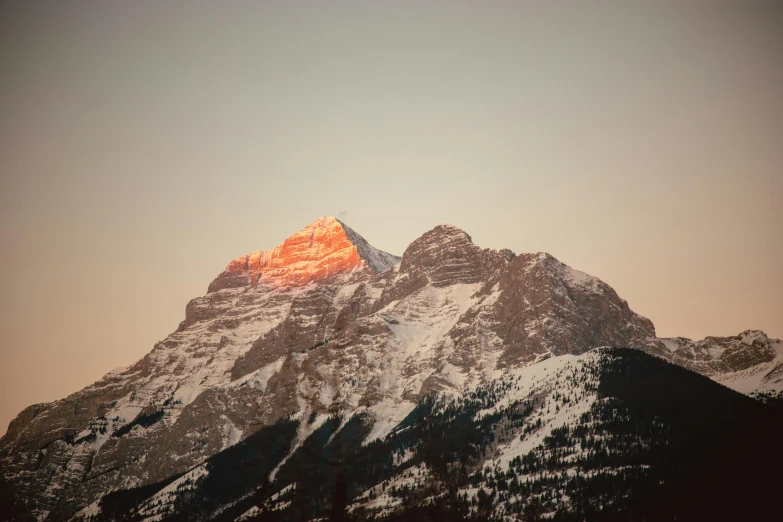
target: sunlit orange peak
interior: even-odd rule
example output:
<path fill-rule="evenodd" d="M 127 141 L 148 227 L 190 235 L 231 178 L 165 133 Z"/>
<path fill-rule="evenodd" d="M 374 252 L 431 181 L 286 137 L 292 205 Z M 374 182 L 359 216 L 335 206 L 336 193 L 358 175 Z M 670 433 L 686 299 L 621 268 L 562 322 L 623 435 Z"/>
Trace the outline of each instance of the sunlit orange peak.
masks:
<path fill-rule="evenodd" d="M 210 291 L 231 287 L 262 284 L 289 287 L 301 286 L 321 281 L 359 269 L 369 269 L 376 273 L 384 270 L 399 260 L 396 256 L 378 250 L 370 245 L 358 234 L 334 217 L 329 216 L 318 219 L 287 239 L 282 244 L 271 250 L 254 252 L 233 260 L 222 274 L 210 286 Z"/>

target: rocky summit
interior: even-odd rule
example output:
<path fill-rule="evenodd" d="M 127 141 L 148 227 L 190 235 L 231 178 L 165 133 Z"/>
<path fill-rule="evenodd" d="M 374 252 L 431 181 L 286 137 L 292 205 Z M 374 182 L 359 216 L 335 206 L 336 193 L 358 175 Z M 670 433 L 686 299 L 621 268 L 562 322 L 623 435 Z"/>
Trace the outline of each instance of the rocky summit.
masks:
<path fill-rule="evenodd" d="M 324 216 L 270 250 L 257 251 L 235 259 L 210 283 L 206 294 L 188 302 L 181 325 L 140 360 L 59 401 L 27 407 L 11 423 L 0 444 L 0 518 L 9 520 L 130 519 L 161 520 L 188 512 L 188 492 L 219 476 L 220 463 L 252 462 L 253 476 L 222 497 L 200 491 L 201 498 L 219 499 L 192 509 L 193 519 L 248 519 L 273 511 L 287 521 L 328 516 L 330 499 L 295 501 L 295 490 L 305 491 L 306 479 L 295 478 L 294 463 L 307 467 L 302 453 L 318 441 L 318 452 L 353 432 L 339 447 L 356 448 L 355 458 L 379 459 L 385 472 L 350 482 L 344 508 L 356 517 L 392 516 L 401 507 L 397 488 L 429 487 L 441 480 L 436 462 L 424 458 L 427 427 L 417 421 L 436 411 L 457 411 L 469 402 L 472 420 L 482 408 L 502 416 L 504 435 L 494 430 L 491 443 L 477 443 L 481 453 L 461 456 L 465 475 L 490 465 L 532 468 L 561 442 L 547 442 L 556 430 L 586 413 L 600 414 L 601 391 L 621 377 L 617 369 L 627 363 L 645 379 L 651 364 L 620 353 L 596 350 L 603 347 L 631 348 L 654 356 L 655 364 L 673 363 L 761 401 L 779 395 L 783 387 L 783 343 L 751 329 L 734 337 L 709 337 L 701 341 L 657 338 L 652 321 L 639 315 L 605 282 L 572 268 L 545 253 L 523 254 L 478 247 L 467 233 L 451 225 L 439 225 L 412 242 L 400 257 L 378 250 L 338 219 Z M 467 516 L 477 515 L 479 500 L 488 517 L 502 515 L 499 486 L 488 487 L 483 479 L 454 485 L 454 499 L 467 499 Z M 570 379 L 572 391 L 560 393 L 559 379 Z M 559 505 L 548 500 L 537 507 L 555 513 Z M 417 443 L 402 440 L 418 429 Z M 487 435 L 489 427 L 477 424 L 471 428 Z M 497 495 L 480 501 L 478 490 Z M 666 430 L 650 418 L 650 430 Z M 494 399 L 476 403 L 479 392 Z M 595 424 L 582 419 L 582 431 Z"/>
<path fill-rule="evenodd" d="M 374 274 L 379 273 L 400 261 L 398 257 L 375 249 L 362 237 L 334 217 L 323 217 L 287 239 L 272 251 L 257 251 L 233 260 L 224 271 L 209 285 L 208 293 L 227 288 L 262 284 L 266 286 L 295 287 L 332 280 L 356 271 L 369 270 Z"/>

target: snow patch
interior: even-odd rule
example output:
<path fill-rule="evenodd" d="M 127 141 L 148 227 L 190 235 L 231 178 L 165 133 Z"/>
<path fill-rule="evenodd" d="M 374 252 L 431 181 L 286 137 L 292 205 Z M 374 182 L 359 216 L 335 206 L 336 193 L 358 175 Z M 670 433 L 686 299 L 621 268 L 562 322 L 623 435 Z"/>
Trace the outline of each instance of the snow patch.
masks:
<path fill-rule="evenodd" d="M 284 361 L 285 357 L 280 357 L 279 359 L 261 368 L 241 377 L 227 385 L 226 388 L 234 388 L 245 385 L 249 385 L 259 390 L 263 393 L 270 378 L 280 370 Z"/>
<path fill-rule="evenodd" d="M 363 442 L 363 446 L 375 440 L 384 438 L 398 425 L 405 419 L 416 406 L 413 402 L 406 401 L 400 402 L 391 400 L 387 400 L 371 406 L 370 410 L 374 416 L 375 422 L 369 434 Z"/>
<path fill-rule="evenodd" d="M 223 444 L 222 448 L 225 449 L 229 447 L 234 445 L 240 441 L 243 434 L 243 431 L 237 428 L 229 418 L 225 415 L 221 415 L 221 418 L 225 421 L 224 430 Z"/>

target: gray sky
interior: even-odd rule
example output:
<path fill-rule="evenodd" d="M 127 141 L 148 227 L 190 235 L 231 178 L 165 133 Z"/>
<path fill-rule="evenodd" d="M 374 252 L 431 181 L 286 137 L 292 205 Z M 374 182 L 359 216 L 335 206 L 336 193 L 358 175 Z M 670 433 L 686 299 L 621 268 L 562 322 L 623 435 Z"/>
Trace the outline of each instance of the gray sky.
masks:
<path fill-rule="evenodd" d="M 14 415 L 29 404 L 60 398 L 139 358 L 179 325 L 187 300 L 204 293 L 210 280 L 232 259 L 250 251 L 271 248 L 318 217 L 348 211 L 344 220 L 376 246 L 399 255 L 413 239 L 442 221 L 461 226 L 482 246 L 525 252 L 548 251 L 569 265 L 604 279 L 664 336 L 733 335 L 752 327 L 783 338 L 783 19 L 779 2 L 680 0 L 676 2 L 377 2 L 122 2 L 3 2 L 0 8 L 0 264 L 0 434 Z"/>

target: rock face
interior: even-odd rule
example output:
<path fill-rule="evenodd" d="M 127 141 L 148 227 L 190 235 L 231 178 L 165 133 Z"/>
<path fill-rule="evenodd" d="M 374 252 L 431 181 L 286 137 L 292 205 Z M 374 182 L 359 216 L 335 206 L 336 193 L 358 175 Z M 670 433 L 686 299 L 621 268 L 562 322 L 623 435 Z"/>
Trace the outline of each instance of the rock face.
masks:
<path fill-rule="evenodd" d="M 776 339 L 770 339 L 764 332 L 757 330 L 747 330 L 736 336 L 728 337 L 708 337 L 700 341 L 694 341 L 684 338 L 657 339 L 648 347 L 648 351 L 663 358 L 707 376 L 735 390 L 748 394 L 779 394 L 783 388 L 783 341 Z"/>
<path fill-rule="evenodd" d="M 283 418 L 322 418 L 332 412 L 364 412 L 374 420 L 366 441 L 384 437 L 410 413 L 422 396 L 434 391 L 458 395 L 514 370 L 557 356 L 581 354 L 599 346 L 636 347 L 695 370 L 746 393 L 783 389 L 783 343 L 751 331 L 734 338 L 709 338 L 695 343 L 684 339 L 656 339 L 653 323 L 635 313 L 605 282 L 571 268 L 547 254 L 523 254 L 479 248 L 462 229 L 441 224 L 414 241 L 400 258 L 373 248 L 362 237 L 335 218 L 324 217 L 311 224 L 272 250 L 255 252 L 236 259 L 209 285 L 208 293 L 187 303 L 185 321 L 141 360 L 60 401 L 28 407 L 11 423 L 0 443 L 0 488 L 13 498 L 19 519 L 63 520 L 97 501 L 109 491 L 155 483 L 192 469 L 206 459 Z M 294 444 L 301 444 L 312 432 L 303 422 Z"/>
<path fill-rule="evenodd" d="M 210 284 L 208 292 L 212 293 L 222 289 L 261 284 L 290 288 L 334 280 L 349 273 L 368 269 L 378 274 L 398 262 L 400 258 L 376 249 L 359 235 L 334 217 L 322 217 L 287 239 L 273 250 L 254 252 L 233 260 L 224 271 Z"/>

